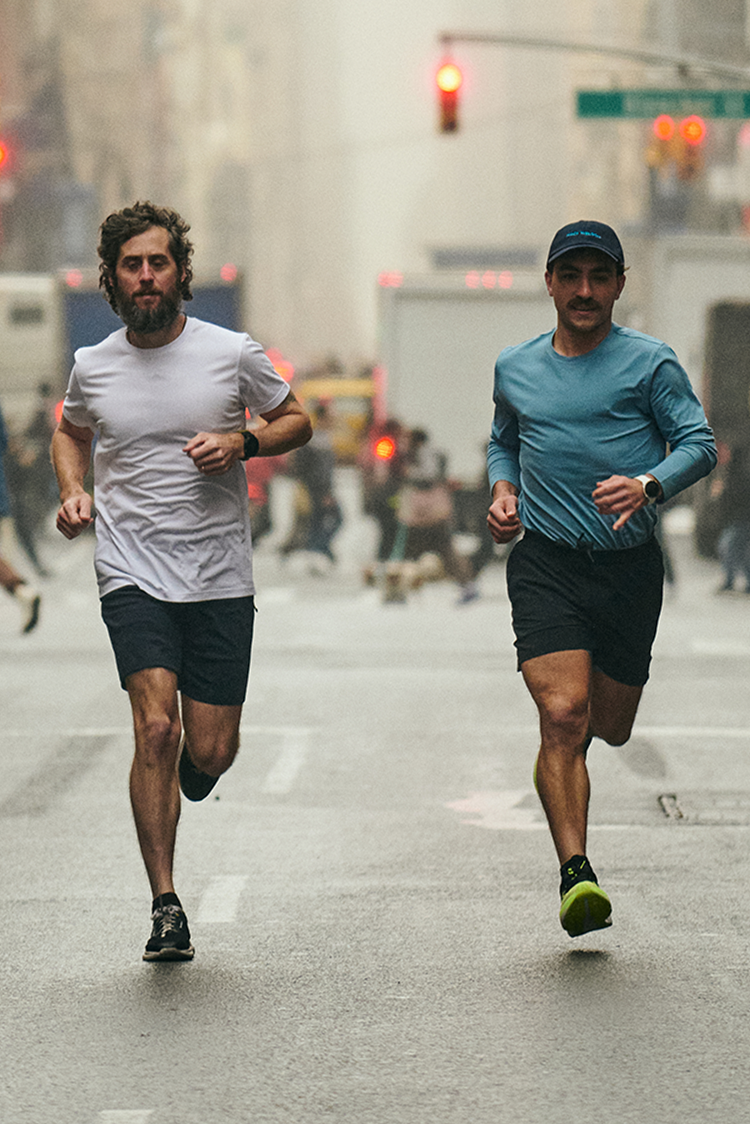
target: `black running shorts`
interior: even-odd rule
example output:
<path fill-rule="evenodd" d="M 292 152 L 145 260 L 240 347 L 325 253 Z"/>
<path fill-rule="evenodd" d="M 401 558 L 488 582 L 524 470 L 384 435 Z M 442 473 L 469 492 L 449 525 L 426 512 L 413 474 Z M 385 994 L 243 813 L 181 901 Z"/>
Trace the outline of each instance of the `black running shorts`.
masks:
<path fill-rule="evenodd" d="M 124 586 L 106 595 L 101 600 L 102 617 L 108 629 L 122 686 L 126 690 L 128 677 L 138 671 L 154 667 L 165 668 L 176 673 L 178 690 L 193 700 L 213 705 L 241 706 L 245 699 L 249 674 L 254 620 L 254 600 L 252 596 L 238 598 L 182 603 L 165 602 L 152 597 L 135 586 Z"/>
<path fill-rule="evenodd" d="M 619 683 L 640 687 L 647 682 L 652 649 L 662 604 L 663 566 L 661 550 L 655 537 L 638 547 L 609 551 L 577 549 L 557 543 L 536 532 L 527 531 L 508 556 L 507 575 L 519 669 L 529 659 L 559 651 L 586 650 L 591 654 L 592 665 Z"/>

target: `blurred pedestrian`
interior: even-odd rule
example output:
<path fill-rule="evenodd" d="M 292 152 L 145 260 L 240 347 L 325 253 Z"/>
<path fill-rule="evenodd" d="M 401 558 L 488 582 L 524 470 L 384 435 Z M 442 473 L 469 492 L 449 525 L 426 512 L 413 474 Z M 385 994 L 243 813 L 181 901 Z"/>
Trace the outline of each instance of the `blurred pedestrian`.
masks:
<path fill-rule="evenodd" d="M 743 592 L 750 593 L 750 451 L 745 443 L 734 443 L 730 448 L 728 461 L 723 467 L 722 475 L 714 482 L 720 513 L 719 517 L 721 529 L 718 544 L 718 552 L 724 575 L 720 592 L 733 590 L 738 576 L 742 578 L 744 585 Z"/>
<path fill-rule="evenodd" d="M 589 779 L 585 757 L 593 736 L 617 746 L 628 741 L 648 671 L 662 600 L 663 566 L 654 530 L 657 519 L 654 503 L 666 500 L 708 473 L 716 462 L 716 448 L 702 409 L 676 356 L 663 342 L 612 323 L 613 308 L 625 285 L 624 255 L 616 232 L 601 222 L 578 222 L 560 229 L 552 241 L 544 280 L 557 312 L 556 330 L 501 352 L 495 368 L 495 415 L 487 454 L 492 497 L 488 520 L 495 542 L 506 543 L 525 532 L 508 557 L 507 576 L 520 670 L 540 715 L 541 742 L 534 777 L 561 865 L 561 923 L 571 937 L 611 924 L 611 903 L 599 884 L 586 854 Z"/>
<path fill-rule="evenodd" d="M 291 471 L 298 483 L 298 493 L 295 504 L 295 520 L 289 539 L 280 549 L 283 556 L 301 550 L 326 558 L 330 564 L 336 561 L 330 544 L 342 523 L 342 514 L 334 490 L 335 454 L 331 438 L 332 420 L 329 407 L 322 403 L 314 414 L 312 439 L 291 458 Z"/>
<path fill-rule="evenodd" d="M 364 513 L 373 517 L 377 523 L 379 535 L 375 561 L 381 566 L 389 560 L 393 551 L 399 526 L 398 513 L 398 496 L 402 483 L 409 437 L 408 430 L 395 418 L 388 418 L 383 425 L 372 425 L 360 454 L 359 463 L 362 472 L 363 502 Z M 366 571 L 366 579 L 371 582 L 376 579 L 376 568 L 371 566 Z"/>
<path fill-rule="evenodd" d="M 37 626 L 39 619 L 41 595 L 25 578 L 21 576 L 4 556 L 0 555 L 0 585 L 13 597 L 20 606 L 22 615 L 21 626 L 22 633 L 28 634 Z M 5 471 L 5 463 L 8 437 L 3 414 L 0 408 L 0 524 L 4 530 L 12 521 L 12 511 Z"/>
<path fill-rule="evenodd" d="M 310 511 L 307 549 L 312 553 L 322 555 L 332 562 L 336 561 L 331 546 L 332 540 L 340 528 L 343 520 L 341 510 L 335 494 L 334 475 L 336 460 L 332 439 L 333 420 L 330 407 L 322 403 L 314 414 L 312 439 L 296 454 L 302 461 L 302 471 L 310 497 Z"/>
<path fill-rule="evenodd" d="M 425 556 L 433 556 L 439 560 L 445 574 L 459 584 L 459 604 L 465 604 L 475 599 L 478 594 L 470 561 L 456 550 L 453 541 L 453 507 L 451 491 L 446 478 L 447 458 L 433 444 L 427 431 L 421 428 L 416 428 L 411 431 L 398 504 L 398 516 L 400 528 L 392 556 L 392 560 L 416 563 Z"/>
<path fill-rule="evenodd" d="M 23 435 L 9 439 L 6 457 L 6 473 L 17 540 L 39 577 L 50 577 L 49 571 L 41 557 L 39 544 L 45 528 L 45 521 L 50 509 L 47 469 L 49 465 L 49 434 L 43 453 L 36 442 L 30 441 Z"/>
<path fill-rule="evenodd" d="M 249 458 L 245 463 L 245 470 L 248 492 L 248 502 L 253 542 L 256 546 L 273 528 L 270 498 L 270 485 L 273 478 L 279 471 L 283 471 L 286 458 L 282 456 L 276 456 L 272 458 L 264 457 Z"/>
<path fill-rule="evenodd" d="M 55 426 L 54 412 L 55 404 L 51 386 L 44 381 L 37 389 L 37 402 L 33 415 L 25 427 L 9 439 L 5 466 L 16 535 L 19 543 L 39 577 L 50 577 L 49 571 L 41 557 L 40 544 L 46 535 L 47 521 L 56 503 L 56 483 L 49 455 L 50 442 Z"/>
<path fill-rule="evenodd" d="M 92 498 L 83 487 L 95 434 L 96 570 L 104 619 L 110 634 L 122 686 L 128 693 L 134 718 L 135 752 L 130 778 L 130 795 L 140 847 L 152 891 L 152 932 L 143 955 L 146 960 L 190 959 L 193 955 L 188 923 L 173 884 L 173 861 L 181 791 L 189 800 L 204 800 L 238 752 L 240 719 L 248 680 L 254 613 L 250 527 L 243 459 L 284 453 L 310 439 L 310 421 L 258 344 L 249 337 L 184 315 L 181 302 L 190 298 L 192 244 L 187 237 L 189 227 L 175 211 L 143 202 L 110 215 L 100 227 L 100 285 L 125 326 L 96 346 L 78 350 L 52 448 L 61 501 L 56 524 L 66 538 L 73 539 L 93 520 Z M 244 429 L 246 410 L 268 423 L 256 433 Z"/>

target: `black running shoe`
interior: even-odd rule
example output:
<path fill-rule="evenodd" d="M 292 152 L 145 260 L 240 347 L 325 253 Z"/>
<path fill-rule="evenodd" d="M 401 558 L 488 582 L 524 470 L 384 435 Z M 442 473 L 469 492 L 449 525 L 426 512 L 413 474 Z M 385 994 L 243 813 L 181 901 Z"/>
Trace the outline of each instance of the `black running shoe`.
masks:
<path fill-rule="evenodd" d="M 196 768 L 189 755 L 186 744 L 184 744 L 179 763 L 178 770 L 180 787 L 187 799 L 196 802 L 203 800 L 213 789 L 219 778 L 210 775 Z"/>
<path fill-rule="evenodd" d="M 152 917 L 153 927 L 142 958 L 147 961 L 164 960 L 191 960 L 194 955 L 194 949 L 191 943 L 189 929 L 186 915 L 179 904 L 162 904 L 161 899 L 156 899 L 151 917 Z"/>
<path fill-rule="evenodd" d="M 609 927 L 612 923 L 610 900 L 605 892 L 599 887 L 597 878 L 586 857 L 578 855 L 574 857 L 561 867 L 561 897 L 560 922 L 570 937 L 576 937 L 588 932 Z"/>

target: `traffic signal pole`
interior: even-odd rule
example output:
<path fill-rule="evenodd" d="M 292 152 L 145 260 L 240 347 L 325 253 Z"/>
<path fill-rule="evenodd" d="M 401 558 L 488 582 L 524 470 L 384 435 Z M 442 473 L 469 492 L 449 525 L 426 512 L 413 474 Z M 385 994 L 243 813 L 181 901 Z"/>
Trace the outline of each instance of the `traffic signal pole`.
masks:
<path fill-rule="evenodd" d="M 651 65 L 662 65 L 673 66 L 684 75 L 696 70 L 730 79 L 750 81 L 750 68 L 737 66 L 699 57 L 668 52 L 659 52 L 633 47 L 575 42 L 497 33 L 453 31 L 440 33 L 438 38 L 446 54 L 450 54 L 453 44 L 460 43 L 510 46 L 570 53 L 591 53 L 636 61 Z"/>

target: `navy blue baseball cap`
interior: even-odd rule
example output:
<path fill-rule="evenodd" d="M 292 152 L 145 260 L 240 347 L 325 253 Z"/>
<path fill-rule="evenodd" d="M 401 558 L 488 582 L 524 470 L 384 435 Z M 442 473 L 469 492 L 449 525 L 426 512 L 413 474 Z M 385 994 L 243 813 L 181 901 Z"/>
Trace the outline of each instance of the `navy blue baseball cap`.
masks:
<path fill-rule="evenodd" d="M 547 267 L 558 258 L 571 251 L 581 249 L 596 249 L 608 255 L 619 265 L 624 267 L 624 253 L 618 236 L 610 226 L 594 221 L 581 220 L 567 225 L 560 229 L 553 238 L 547 260 Z"/>

